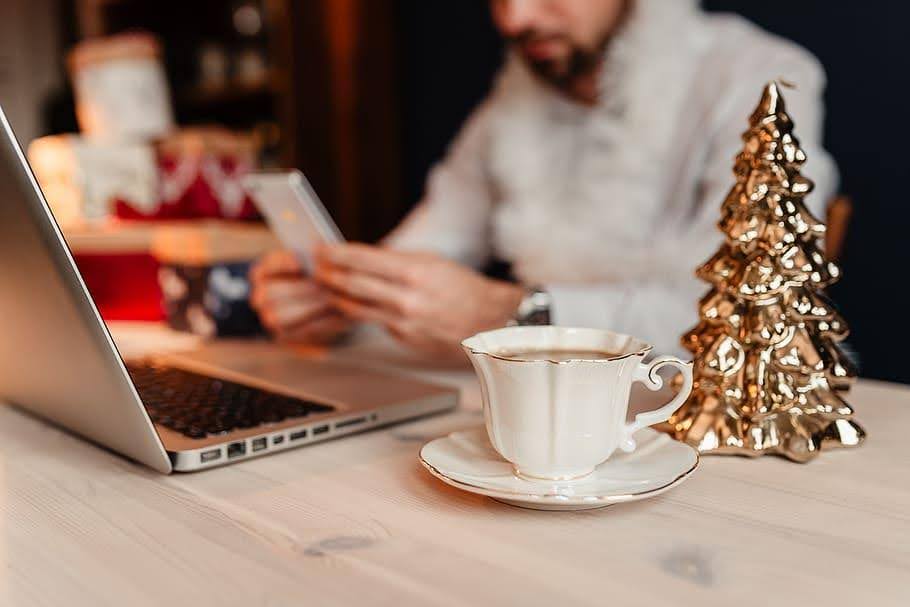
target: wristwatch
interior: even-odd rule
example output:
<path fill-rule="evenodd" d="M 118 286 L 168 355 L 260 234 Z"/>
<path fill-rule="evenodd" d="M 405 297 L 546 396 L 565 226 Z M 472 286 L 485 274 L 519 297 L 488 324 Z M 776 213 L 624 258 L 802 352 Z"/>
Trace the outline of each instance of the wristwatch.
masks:
<path fill-rule="evenodd" d="M 531 287 L 526 290 L 525 296 L 522 299 L 511 322 L 509 324 L 513 326 L 542 325 L 549 325 L 551 322 L 551 295 L 547 291 L 540 287 Z"/>

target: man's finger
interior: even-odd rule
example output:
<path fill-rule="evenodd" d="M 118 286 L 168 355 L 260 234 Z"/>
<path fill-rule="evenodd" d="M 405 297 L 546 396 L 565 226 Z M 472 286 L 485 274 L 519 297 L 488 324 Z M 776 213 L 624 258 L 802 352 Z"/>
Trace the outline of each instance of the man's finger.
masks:
<path fill-rule="evenodd" d="M 326 286 L 349 299 L 360 300 L 373 303 L 399 313 L 405 312 L 408 307 L 409 290 L 402 285 L 377 276 L 358 272 L 323 268 L 318 274 L 317 278 Z"/>
<path fill-rule="evenodd" d="M 389 333 L 398 340 L 409 345 L 419 346 L 423 340 L 419 325 L 379 307 L 373 306 L 365 303 L 340 297 L 333 300 L 333 306 L 341 311 L 350 318 L 363 322 L 372 322 L 384 326 Z"/>
<path fill-rule="evenodd" d="M 412 272 L 414 260 L 412 256 L 401 252 L 359 243 L 347 243 L 322 246 L 316 249 L 315 255 L 318 264 L 334 265 L 348 270 L 371 274 L 401 283 L 409 282 Z"/>
<path fill-rule="evenodd" d="M 255 282 L 272 276 L 293 275 L 298 275 L 303 271 L 299 260 L 293 252 L 286 250 L 279 250 L 270 252 L 260 259 L 252 268 L 250 274 L 250 278 Z"/>
<path fill-rule="evenodd" d="M 333 311 L 327 299 L 318 300 L 294 301 L 265 307 L 260 312 L 260 317 L 264 325 L 272 331 L 279 333 L 292 327 L 315 319 Z"/>
<path fill-rule="evenodd" d="M 301 299 L 326 299 L 326 294 L 325 290 L 320 288 L 319 285 L 310 280 L 290 279 L 291 280 L 273 279 L 262 286 L 266 299 L 274 301 Z"/>
<path fill-rule="evenodd" d="M 256 309 L 269 307 L 289 300 L 304 299 L 302 300 L 320 299 L 324 300 L 326 296 L 323 290 L 318 285 L 311 281 L 298 279 L 283 279 L 274 278 L 254 285 L 250 298 L 251 305 Z"/>
<path fill-rule="evenodd" d="M 331 297 L 331 306 L 340 311 L 347 317 L 361 321 L 368 322 L 374 322 L 386 325 L 400 322 L 400 315 L 380 306 L 342 296 Z"/>
<path fill-rule="evenodd" d="M 397 340 L 414 348 L 423 349 L 428 341 L 426 337 L 414 324 L 403 322 L 396 322 L 384 325 L 387 331 Z"/>
<path fill-rule="evenodd" d="M 322 344 L 332 341 L 347 330 L 350 324 L 348 320 L 341 316 L 336 312 L 331 311 L 319 317 L 286 328 L 277 333 L 276 337 L 280 340 L 288 342 Z"/>
<path fill-rule="evenodd" d="M 372 303 L 340 296 L 336 296 L 331 298 L 331 306 L 340 311 L 350 318 L 365 322 L 372 322 L 383 325 L 395 335 L 403 338 L 407 336 L 403 341 L 412 341 L 424 338 L 431 339 L 435 338 L 434 331 L 428 328 L 422 323 L 406 316 Z"/>

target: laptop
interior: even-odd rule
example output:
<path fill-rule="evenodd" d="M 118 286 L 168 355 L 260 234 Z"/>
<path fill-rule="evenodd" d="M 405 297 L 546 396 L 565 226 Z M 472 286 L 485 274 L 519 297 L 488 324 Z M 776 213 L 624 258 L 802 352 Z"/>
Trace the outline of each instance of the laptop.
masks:
<path fill-rule="evenodd" d="M 0 400 L 21 408 L 162 473 L 201 470 L 318 442 L 456 407 L 457 391 L 382 371 L 299 356 L 288 350 L 263 342 L 211 344 L 192 353 L 124 361 L 101 318 L 1 107 L 0 163 Z"/>

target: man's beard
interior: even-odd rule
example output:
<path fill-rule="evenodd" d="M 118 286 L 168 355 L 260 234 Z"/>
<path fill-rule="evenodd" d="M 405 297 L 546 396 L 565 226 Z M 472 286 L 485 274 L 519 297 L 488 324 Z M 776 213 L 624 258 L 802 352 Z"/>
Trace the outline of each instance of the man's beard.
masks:
<path fill-rule="evenodd" d="M 562 89 L 570 88 L 573 82 L 580 77 L 588 75 L 598 67 L 602 61 L 607 43 L 607 38 L 593 50 L 582 48 L 567 41 L 571 46 L 571 52 L 567 57 L 559 59 L 547 59 L 535 60 L 519 50 L 520 54 L 530 69 L 538 76 L 555 87 Z M 525 32 L 509 39 L 508 41 L 514 48 L 543 37 L 534 32 Z"/>

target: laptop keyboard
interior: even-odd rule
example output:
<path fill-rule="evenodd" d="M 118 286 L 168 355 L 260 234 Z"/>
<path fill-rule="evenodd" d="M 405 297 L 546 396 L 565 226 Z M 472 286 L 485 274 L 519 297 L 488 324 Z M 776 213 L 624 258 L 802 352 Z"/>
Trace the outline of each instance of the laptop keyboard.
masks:
<path fill-rule="evenodd" d="M 197 439 L 228 432 L 315 414 L 333 411 L 334 407 L 276 393 L 172 367 L 143 364 L 128 364 L 127 368 L 139 394 L 153 422 L 181 433 L 188 437 Z"/>

